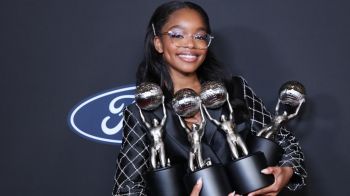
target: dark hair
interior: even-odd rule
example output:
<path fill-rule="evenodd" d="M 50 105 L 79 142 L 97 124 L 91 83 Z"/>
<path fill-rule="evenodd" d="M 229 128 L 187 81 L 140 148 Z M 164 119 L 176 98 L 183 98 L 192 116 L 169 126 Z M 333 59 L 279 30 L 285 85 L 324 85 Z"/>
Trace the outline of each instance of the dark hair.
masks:
<path fill-rule="evenodd" d="M 156 35 L 160 33 L 160 30 L 165 24 L 168 20 L 169 16 L 174 12 L 180 9 L 187 8 L 197 11 L 202 17 L 207 29 L 207 33 L 211 34 L 211 30 L 209 22 L 209 18 L 206 12 L 200 6 L 196 4 L 191 2 L 171 1 L 172 2 L 165 3 L 161 5 L 156 9 L 151 18 L 147 27 L 145 40 L 144 43 L 144 59 L 140 64 L 138 68 L 136 76 L 137 80 L 137 85 L 143 82 L 153 82 L 160 85 L 167 100 L 171 99 L 173 92 L 173 83 L 170 76 L 167 66 L 162 57 L 162 55 L 157 52 L 154 46 L 153 40 L 155 35 L 154 34 L 155 30 Z M 210 80 L 215 81 L 224 81 L 224 72 L 222 66 L 220 66 L 218 62 L 209 47 L 208 49 L 206 59 L 198 69 L 197 72 L 198 77 L 201 82 Z M 154 25 L 154 31 L 153 31 L 152 25 Z"/>

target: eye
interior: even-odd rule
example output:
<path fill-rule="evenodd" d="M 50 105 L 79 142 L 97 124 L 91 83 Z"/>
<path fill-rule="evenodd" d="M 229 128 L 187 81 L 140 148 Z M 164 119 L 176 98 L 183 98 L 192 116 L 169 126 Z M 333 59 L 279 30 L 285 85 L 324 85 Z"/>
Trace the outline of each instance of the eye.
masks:
<path fill-rule="evenodd" d="M 183 39 L 184 37 L 183 33 L 177 32 L 168 32 L 168 34 L 170 38 Z"/>
<path fill-rule="evenodd" d="M 206 34 L 197 34 L 193 36 L 195 37 L 194 38 L 198 40 L 200 40 L 207 41 L 208 39 L 208 35 Z"/>

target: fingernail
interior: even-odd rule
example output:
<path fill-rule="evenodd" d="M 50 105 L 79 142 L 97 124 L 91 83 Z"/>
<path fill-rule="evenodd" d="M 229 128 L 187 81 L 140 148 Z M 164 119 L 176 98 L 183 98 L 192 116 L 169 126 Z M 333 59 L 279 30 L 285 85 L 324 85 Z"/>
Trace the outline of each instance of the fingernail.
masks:
<path fill-rule="evenodd" d="M 196 185 L 201 185 L 202 183 L 202 177 L 198 179 L 196 183 Z"/>
<path fill-rule="evenodd" d="M 260 173 L 267 174 L 268 174 L 268 169 L 264 169 L 260 171 L 262 172 Z"/>

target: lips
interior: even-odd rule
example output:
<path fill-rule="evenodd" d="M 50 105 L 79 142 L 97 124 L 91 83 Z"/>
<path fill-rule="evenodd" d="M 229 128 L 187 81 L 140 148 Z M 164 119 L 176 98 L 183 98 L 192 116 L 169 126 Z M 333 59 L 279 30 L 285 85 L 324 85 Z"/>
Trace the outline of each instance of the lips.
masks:
<path fill-rule="evenodd" d="M 176 55 L 183 61 L 188 62 L 195 62 L 198 58 L 199 55 L 197 54 L 192 53 L 188 52 L 184 52 L 186 53 L 180 53 Z"/>

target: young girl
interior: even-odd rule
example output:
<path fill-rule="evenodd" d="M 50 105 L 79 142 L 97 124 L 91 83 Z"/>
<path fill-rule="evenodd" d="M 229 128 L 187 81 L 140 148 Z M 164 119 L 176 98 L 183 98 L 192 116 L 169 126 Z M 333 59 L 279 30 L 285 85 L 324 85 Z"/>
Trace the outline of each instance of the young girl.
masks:
<path fill-rule="evenodd" d="M 229 77 L 218 63 L 210 50 L 209 46 L 213 40 L 207 14 L 200 6 L 190 2 L 173 1 L 164 4 L 156 9 L 148 25 L 145 41 L 145 49 L 144 58 L 138 69 L 137 76 L 137 84 L 144 82 L 152 82 L 158 84 L 162 89 L 164 95 L 167 114 L 167 119 L 164 129 L 164 142 L 167 156 L 173 164 L 182 164 L 186 165 L 189 147 L 187 137 L 170 103 L 175 92 L 184 88 L 190 88 L 199 94 L 201 90 L 201 84 L 206 81 L 219 81 L 225 84 L 234 110 L 235 123 L 246 127 L 240 134 L 245 135 L 249 132 L 255 133 L 271 120 L 271 116 L 265 108 L 261 101 L 254 93 L 242 77 Z M 148 146 L 149 142 L 146 135 L 147 129 L 142 121 L 136 105 L 132 104 L 125 108 L 124 115 L 123 140 L 117 162 L 117 169 L 115 177 L 115 186 L 112 195 L 146 195 L 143 175 L 150 166 Z M 293 191 L 305 185 L 306 172 L 303 166 L 303 154 L 295 137 L 288 131 L 282 128 L 275 138 L 284 150 L 284 155 L 278 166 L 265 168 L 262 172 L 266 174 L 274 174 L 275 180 L 272 185 L 249 194 L 250 195 L 276 195 L 286 186 Z M 227 163 L 231 161 L 230 151 L 227 143 L 225 134 L 208 120 L 202 142 L 207 147 L 203 149 L 204 153 L 214 163 Z M 194 123 L 201 122 L 201 116 L 198 112 L 194 117 L 185 119 L 189 128 Z M 201 189 L 202 183 L 200 179 L 190 195 L 198 195 Z"/>

